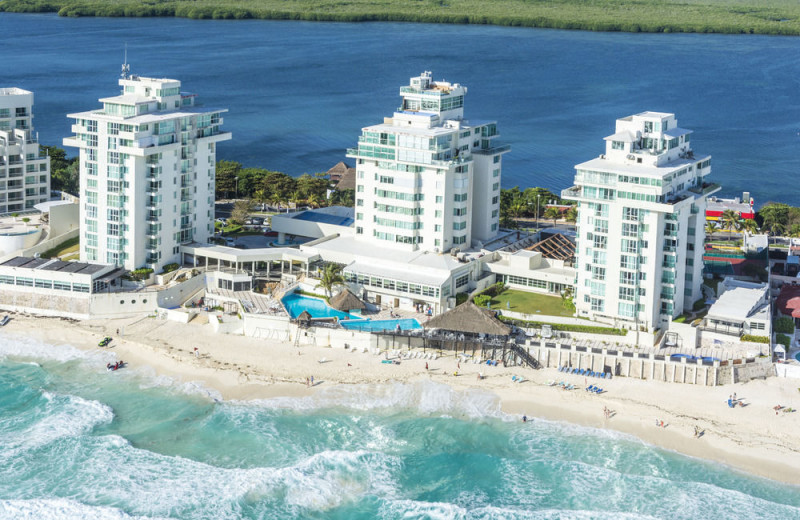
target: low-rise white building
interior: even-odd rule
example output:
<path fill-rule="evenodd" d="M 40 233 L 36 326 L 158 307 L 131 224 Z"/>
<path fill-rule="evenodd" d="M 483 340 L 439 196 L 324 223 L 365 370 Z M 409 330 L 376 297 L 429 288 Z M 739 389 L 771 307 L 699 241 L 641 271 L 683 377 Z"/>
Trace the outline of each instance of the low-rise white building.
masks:
<path fill-rule="evenodd" d="M 704 331 L 717 333 L 739 337 L 747 335 L 771 337 L 772 330 L 771 326 L 772 316 L 769 294 L 769 284 L 740 281 L 727 276 L 719 285 L 717 289 L 719 296 L 717 300 L 710 308 L 703 324 Z"/>

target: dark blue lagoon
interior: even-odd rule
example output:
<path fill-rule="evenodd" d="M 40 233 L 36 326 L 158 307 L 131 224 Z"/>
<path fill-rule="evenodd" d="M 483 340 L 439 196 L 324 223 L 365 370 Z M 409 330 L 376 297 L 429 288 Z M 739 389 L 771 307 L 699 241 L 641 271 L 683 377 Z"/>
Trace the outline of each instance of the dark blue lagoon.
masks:
<path fill-rule="evenodd" d="M 345 148 L 355 146 L 362 127 L 377 123 L 399 106 L 399 87 L 424 70 L 432 70 L 435 78 L 467 84 L 466 115 L 471 118 L 497 120 L 501 138 L 512 145 L 512 152 L 504 157 L 503 187 L 540 185 L 557 191 L 572 184 L 574 165 L 604 152 L 603 137 L 613 133 L 615 119 L 645 110 L 675 112 L 682 126 L 695 130 L 692 140 L 696 152 L 713 155 L 712 180 L 723 185 L 723 195 L 751 190 L 758 205 L 771 199 L 798 204 L 793 184 L 800 167 L 800 38 L 739 35 L 593 33 L 503 27 L 389 23 L 360 24 L 263 21 L 222 21 L 151 18 L 60 18 L 54 15 L 1 14 L 0 33 L 6 35 L 0 52 L 3 86 L 18 86 L 35 92 L 35 125 L 43 144 L 57 144 L 71 132 L 67 113 L 95 108 L 99 97 L 113 96 L 126 42 L 133 73 L 181 79 L 186 90 L 199 93 L 206 105 L 230 108 L 223 127 L 233 133 L 233 140 L 220 145 L 218 157 L 293 174 L 324 171 L 345 157 Z"/>

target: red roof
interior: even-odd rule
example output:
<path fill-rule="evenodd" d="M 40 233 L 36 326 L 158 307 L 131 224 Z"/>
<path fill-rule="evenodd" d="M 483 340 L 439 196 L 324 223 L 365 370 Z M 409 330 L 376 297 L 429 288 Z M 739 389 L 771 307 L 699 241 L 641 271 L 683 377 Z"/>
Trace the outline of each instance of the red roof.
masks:
<path fill-rule="evenodd" d="M 800 286 L 787 284 L 784 284 L 782 287 L 776 302 L 777 310 L 782 314 L 786 316 L 791 316 L 795 318 L 800 318 Z"/>

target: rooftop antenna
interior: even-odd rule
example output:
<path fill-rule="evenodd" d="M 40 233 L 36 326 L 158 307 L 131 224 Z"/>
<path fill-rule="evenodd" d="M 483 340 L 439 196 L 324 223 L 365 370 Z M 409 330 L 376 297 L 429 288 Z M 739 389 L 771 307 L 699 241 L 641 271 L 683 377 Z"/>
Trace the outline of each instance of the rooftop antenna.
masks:
<path fill-rule="evenodd" d="M 129 79 L 130 75 L 130 66 L 127 62 L 127 43 L 125 44 L 124 57 L 124 62 L 122 65 L 121 69 L 121 73 L 120 75 L 122 79 Z"/>

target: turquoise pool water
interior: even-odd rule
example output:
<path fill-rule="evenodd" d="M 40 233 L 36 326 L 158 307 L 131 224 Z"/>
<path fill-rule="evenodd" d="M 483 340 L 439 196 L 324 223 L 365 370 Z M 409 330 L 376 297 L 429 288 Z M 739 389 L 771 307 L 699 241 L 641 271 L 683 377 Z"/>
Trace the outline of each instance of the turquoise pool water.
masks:
<path fill-rule="evenodd" d="M 332 308 L 322 299 L 310 297 L 294 293 L 283 297 L 282 302 L 287 311 L 293 319 L 296 318 L 305 310 L 309 312 L 313 318 L 335 317 L 341 319 L 350 319 L 353 317 L 346 313 Z"/>
<path fill-rule="evenodd" d="M 800 361 L 800 352 L 797 352 L 795 355 L 795 359 L 798 361 Z"/>
<path fill-rule="evenodd" d="M 349 330 L 371 331 L 390 330 L 395 330 L 399 324 L 401 330 L 409 330 L 422 328 L 420 324 L 416 319 L 410 318 L 405 319 L 371 320 L 345 321 L 341 322 L 342 327 Z"/>

